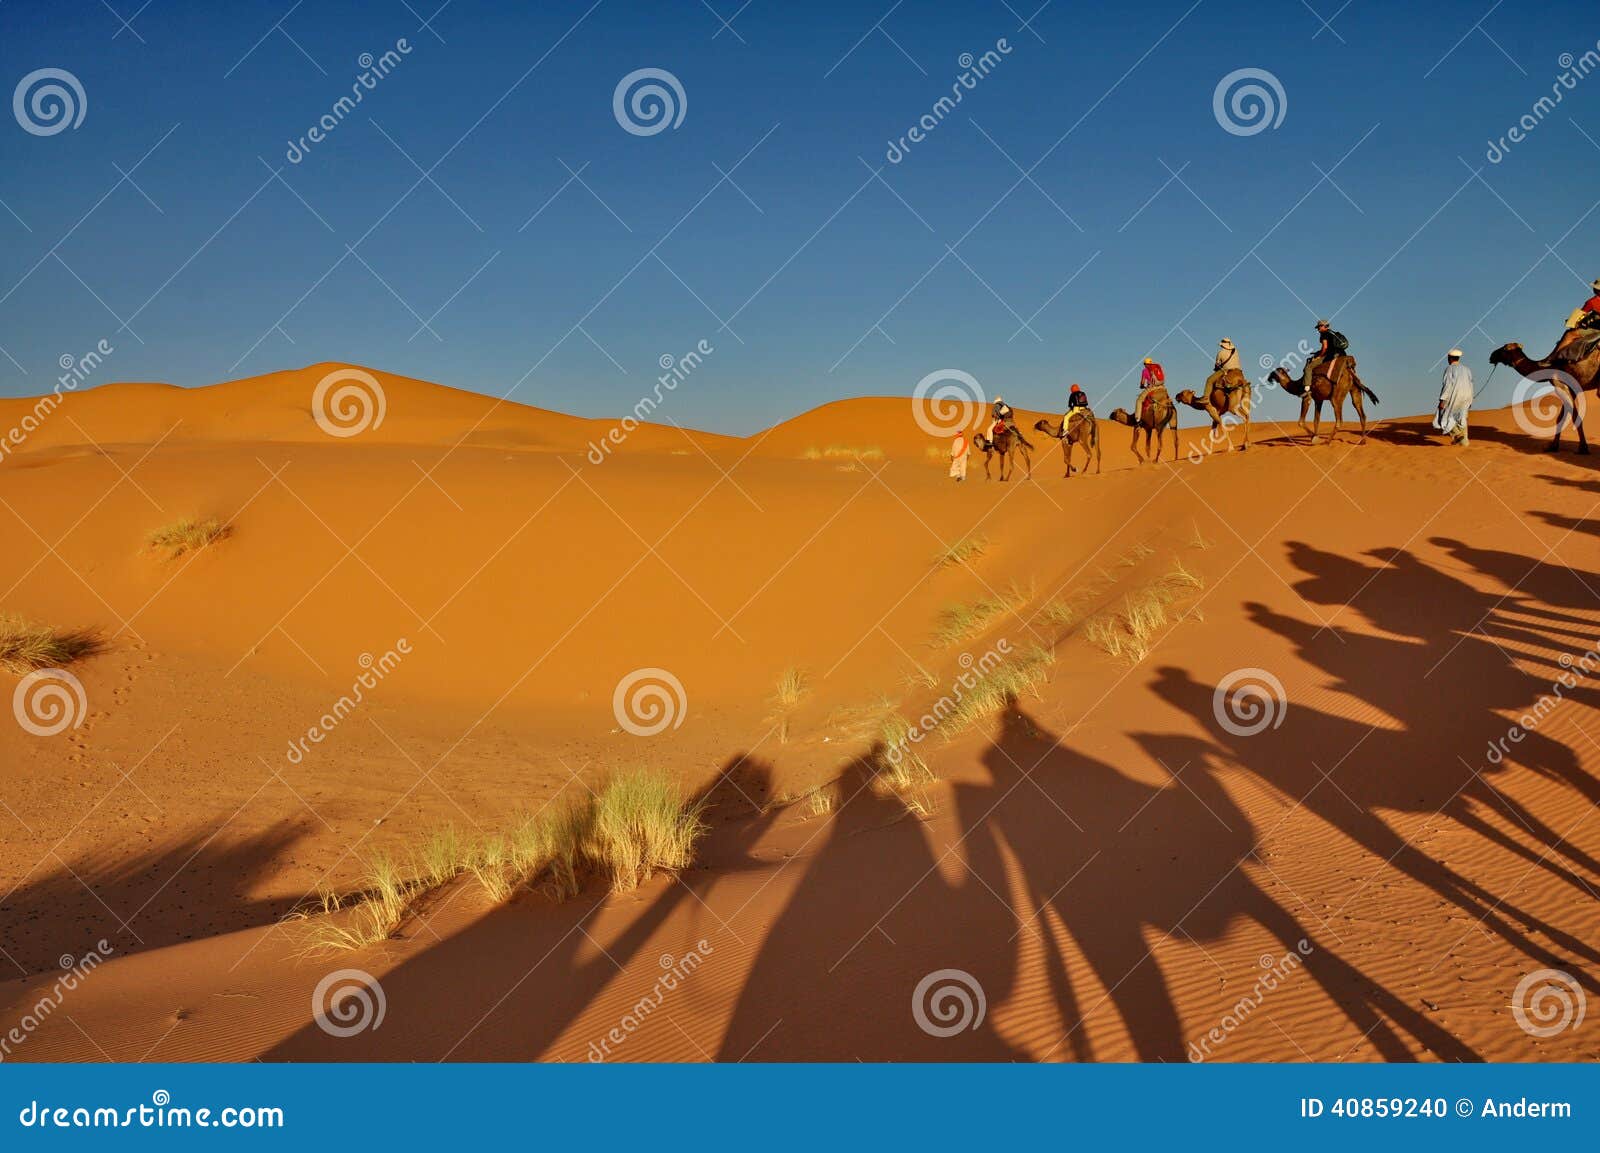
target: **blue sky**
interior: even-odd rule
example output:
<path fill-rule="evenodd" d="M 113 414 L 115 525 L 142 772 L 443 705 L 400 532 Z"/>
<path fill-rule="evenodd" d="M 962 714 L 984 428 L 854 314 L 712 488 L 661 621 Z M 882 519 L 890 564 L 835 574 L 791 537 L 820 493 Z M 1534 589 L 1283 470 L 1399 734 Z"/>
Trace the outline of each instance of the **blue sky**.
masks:
<path fill-rule="evenodd" d="M 326 360 L 351 361 L 585 415 L 619 414 L 653 386 L 658 360 L 708 341 L 714 350 L 664 413 L 682 424 L 745 433 L 838 396 L 908 393 L 926 373 L 956 367 L 1018 404 L 1054 408 L 1077 380 L 1103 410 L 1128 400 L 1139 358 L 1153 353 L 1178 383 L 1198 382 L 1221 335 L 1237 342 L 1248 364 L 1291 352 L 1323 313 L 1347 334 L 1387 413 L 1431 408 L 1443 351 L 1459 341 L 1482 380 L 1493 345 L 1519 338 L 1542 353 L 1600 269 L 1600 74 L 1580 79 L 1496 165 L 1484 155 L 1600 36 L 1592 3 L 1394 5 L 1371 0 L 1094 6 L 996 0 L 781 4 L 771 0 L 552 0 L 532 6 L 433 0 L 201 4 L 164 0 L 12 0 L 0 8 L 0 73 L 8 89 L 41 67 L 70 71 L 87 98 L 82 123 L 47 136 L 0 124 L 0 394 L 46 392 L 61 360 L 107 339 L 115 349 L 95 378 L 197 385 Z M 612 111 L 617 82 L 641 67 L 672 72 L 687 97 L 681 124 L 650 136 L 625 132 Z M 1245 136 L 1225 132 L 1212 107 L 1219 80 L 1243 67 L 1273 72 L 1285 92 L 1281 124 Z M 980 55 L 1004 37 L 1011 51 L 897 164 L 884 153 L 958 81 L 962 53 Z M 297 164 L 285 151 L 358 82 L 363 52 L 380 55 L 404 37 L 411 51 Z"/>

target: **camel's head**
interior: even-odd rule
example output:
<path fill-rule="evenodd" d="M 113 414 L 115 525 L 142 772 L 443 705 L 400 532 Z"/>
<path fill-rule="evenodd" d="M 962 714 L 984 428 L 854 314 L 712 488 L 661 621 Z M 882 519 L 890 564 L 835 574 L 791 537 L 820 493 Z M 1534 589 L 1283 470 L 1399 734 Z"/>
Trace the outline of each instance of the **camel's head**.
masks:
<path fill-rule="evenodd" d="M 1034 426 L 1036 431 L 1052 436 L 1059 436 L 1059 430 L 1050 422 L 1044 419 L 1039 419 Z"/>
<path fill-rule="evenodd" d="M 1191 389 L 1186 389 L 1179 392 L 1176 396 L 1176 401 L 1181 404 L 1193 406 L 1197 403 L 1196 393 Z"/>
<path fill-rule="evenodd" d="M 1135 422 L 1126 409 L 1119 407 L 1112 411 L 1109 416 L 1110 420 L 1116 423 L 1127 425 L 1131 425 Z"/>
<path fill-rule="evenodd" d="M 1518 342 L 1510 342 L 1491 352 L 1489 356 L 1489 362 L 1493 365 L 1509 364 L 1514 355 L 1521 353 L 1522 349 Z"/>
<path fill-rule="evenodd" d="M 1288 383 L 1291 379 L 1286 369 L 1281 364 L 1272 369 L 1268 374 L 1268 378 L 1281 385 Z"/>
<path fill-rule="evenodd" d="M 984 433 L 980 432 L 974 432 L 972 439 L 973 446 L 982 452 L 988 453 L 993 447 L 992 443 Z"/>

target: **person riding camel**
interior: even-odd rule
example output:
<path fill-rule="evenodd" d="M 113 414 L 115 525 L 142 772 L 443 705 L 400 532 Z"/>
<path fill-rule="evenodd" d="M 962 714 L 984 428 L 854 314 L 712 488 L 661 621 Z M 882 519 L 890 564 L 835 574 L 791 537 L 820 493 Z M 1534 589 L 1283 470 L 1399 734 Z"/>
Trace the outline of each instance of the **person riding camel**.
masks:
<path fill-rule="evenodd" d="M 1139 388 L 1141 392 L 1141 409 L 1148 405 L 1154 394 L 1155 389 L 1164 387 L 1165 378 L 1162 366 L 1150 357 L 1146 357 L 1143 362 L 1144 366 L 1140 376 Z"/>
<path fill-rule="evenodd" d="M 1570 314 L 1565 326 L 1568 331 L 1578 328 L 1593 328 L 1600 329 L 1600 279 L 1596 279 L 1590 286 L 1594 294 Z"/>
<path fill-rule="evenodd" d="M 1223 382 L 1226 373 L 1233 371 L 1242 373 L 1240 357 L 1231 339 L 1224 337 L 1219 343 L 1219 349 L 1214 361 L 1213 372 L 1206 380 L 1204 392 L 1207 398 L 1218 385 L 1226 386 Z"/>
<path fill-rule="evenodd" d="M 1317 369 L 1327 367 L 1330 380 L 1332 376 L 1332 365 L 1338 358 L 1348 354 L 1348 342 L 1343 334 L 1331 328 L 1329 321 L 1322 319 L 1317 322 L 1316 329 L 1320 339 L 1320 349 L 1307 363 L 1304 379 L 1307 389 L 1312 384 Z"/>
<path fill-rule="evenodd" d="M 1074 383 L 1071 387 L 1066 410 L 1062 422 L 1063 432 L 1070 427 L 1071 421 L 1080 414 L 1092 418 L 1089 403 L 1086 395 L 1078 384 Z"/>
<path fill-rule="evenodd" d="M 1014 411 L 1004 400 L 1002 396 L 996 396 L 992 408 L 992 422 L 991 433 L 997 432 L 1003 427 L 1015 433 L 1017 432 Z"/>

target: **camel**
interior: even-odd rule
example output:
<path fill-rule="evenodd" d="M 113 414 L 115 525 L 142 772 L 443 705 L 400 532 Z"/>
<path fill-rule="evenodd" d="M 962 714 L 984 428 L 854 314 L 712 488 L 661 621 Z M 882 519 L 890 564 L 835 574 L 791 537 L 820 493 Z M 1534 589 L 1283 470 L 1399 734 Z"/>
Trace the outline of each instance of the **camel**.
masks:
<path fill-rule="evenodd" d="M 992 438 L 981 432 L 973 433 L 973 445 L 984 454 L 985 479 L 990 479 L 990 460 L 992 453 L 1000 457 L 1000 478 L 1002 482 L 1009 480 L 1008 471 L 1015 471 L 1011 459 L 1013 452 L 1021 456 L 1027 468 L 1027 476 L 1031 479 L 1031 459 L 1030 446 L 1019 433 L 1003 426 L 997 429 Z"/>
<path fill-rule="evenodd" d="M 1366 444 L 1367 429 L 1363 398 L 1371 400 L 1375 405 L 1380 403 L 1378 396 L 1363 384 L 1356 372 L 1356 358 L 1346 355 L 1338 358 L 1333 365 L 1334 373 L 1331 381 L 1326 366 L 1320 366 L 1308 389 L 1303 373 L 1301 380 L 1294 380 L 1283 366 L 1276 367 L 1268 376 L 1286 391 L 1301 398 L 1300 425 L 1311 437 L 1313 443 L 1320 443 L 1320 422 L 1322 406 L 1331 401 L 1333 409 L 1334 427 L 1333 439 L 1337 439 L 1342 419 L 1343 404 L 1347 396 L 1353 403 L 1360 422 L 1361 434 L 1358 444 Z M 1308 410 L 1315 404 L 1315 425 L 1307 425 Z"/>
<path fill-rule="evenodd" d="M 1556 384 L 1563 403 L 1552 442 L 1545 451 L 1558 452 L 1562 429 L 1570 414 L 1579 438 L 1578 454 L 1587 454 L 1588 450 L 1580 405 L 1582 392 L 1600 386 L 1600 340 L 1595 340 L 1591 331 L 1579 328 L 1568 330 L 1547 357 L 1542 360 L 1534 360 L 1528 357 L 1519 343 L 1511 342 L 1493 351 L 1488 358 L 1493 365 L 1506 364 L 1523 377 Z"/>
<path fill-rule="evenodd" d="M 1157 385 L 1149 389 L 1139 402 L 1139 416 L 1135 417 L 1122 408 L 1115 409 L 1108 418 L 1114 422 L 1131 427 L 1133 431 L 1131 448 L 1141 464 L 1146 462 L 1153 434 L 1155 438 L 1155 463 L 1160 463 L 1163 444 L 1163 435 L 1170 425 L 1173 441 L 1173 459 L 1177 458 L 1179 450 L 1177 410 L 1164 387 Z M 1141 453 L 1138 443 L 1139 433 L 1142 429 L 1145 435 L 1145 451 Z"/>
<path fill-rule="evenodd" d="M 1176 397 L 1177 402 L 1207 413 L 1212 422 L 1212 440 L 1218 439 L 1225 415 L 1241 418 L 1244 430 L 1242 449 L 1248 449 L 1252 395 L 1250 382 L 1239 369 L 1229 369 L 1224 378 L 1205 398 L 1199 398 L 1193 390 L 1184 389 Z"/>
<path fill-rule="evenodd" d="M 1072 464 L 1073 447 L 1080 444 L 1084 447 L 1085 461 L 1082 471 L 1087 471 L 1091 454 L 1097 475 L 1101 470 L 1101 452 L 1098 439 L 1097 422 L 1092 413 L 1084 409 L 1082 418 L 1070 421 L 1065 425 L 1042 419 L 1036 422 L 1035 429 L 1060 441 L 1066 470 L 1065 477 L 1070 477 L 1074 471 Z"/>

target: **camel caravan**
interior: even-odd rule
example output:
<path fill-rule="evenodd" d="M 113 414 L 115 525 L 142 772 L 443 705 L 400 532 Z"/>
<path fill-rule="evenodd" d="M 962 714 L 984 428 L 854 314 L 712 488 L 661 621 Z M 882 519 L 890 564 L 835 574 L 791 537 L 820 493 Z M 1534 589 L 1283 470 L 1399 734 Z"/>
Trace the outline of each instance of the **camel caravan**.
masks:
<path fill-rule="evenodd" d="M 1115 408 L 1107 419 L 1132 430 L 1130 448 L 1140 464 L 1161 462 L 1170 432 L 1172 460 L 1179 456 L 1178 412 L 1181 405 L 1205 413 L 1210 420 L 1210 443 L 1232 442 L 1232 428 L 1241 429 L 1240 452 L 1249 448 L 1253 388 L 1231 339 L 1221 339 L 1212 372 L 1201 388 L 1169 393 L 1162 366 L 1145 357 L 1135 409 Z M 1592 282 L 1593 295 L 1568 316 L 1563 334 L 1552 351 L 1543 359 L 1532 359 L 1516 341 L 1495 349 L 1488 358 L 1495 369 L 1504 364 L 1531 383 L 1550 385 L 1560 407 L 1549 452 L 1559 451 L 1561 435 L 1569 420 L 1577 432 L 1579 454 L 1589 453 L 1583 419 L 1584 392 L 1600 387 L 1600 281 Z M 1264 379 L 1301 400 L 1299 424 L 1312 443 L 1321 443 L 1323 405 L 1331 405 L 1334 441 L 1343 430 L 1345 402 L 1351 402 L 1360 430 L 1357 444 L 1367 443 L 1366 403 L 1380 404 L 1378 395 L 1361 380 L 1347 339 L 1325 320 L 1317 322 L 1319 344 L 1297 379 L 1282 365 L 1273 368 Z M 1033 429 L 1060 442 L 1066 477 L 1102 467 L 1098 421 L 1079 385 L 1073 384 L 1065 413 L 1059 421 L 1038 420 Z M 1031 479 L 1033 444 L 1025 438 L 1004 398 L 996 396 L 986 430 L 976 433 L 971 444 L 983 453 L 985 477 L 992 480 L 991 463 L 998 457 L 1000 481 L 1010 480 L 1018 458 Z M 1459 349 L 1450 349 L 1433 426 L 1458 445 L 1467 445 L 1467 415 L 1474 398 L 1474 381 Z M 965 476 L 967 443 L 959 434 L 952 455 L 951 476 Z M 1082 449 L 1082 467 L 1073 465 L 1075 450 Z"/>

